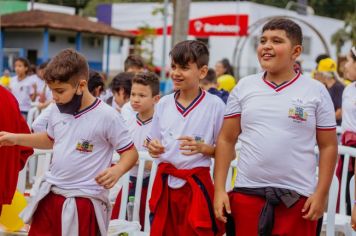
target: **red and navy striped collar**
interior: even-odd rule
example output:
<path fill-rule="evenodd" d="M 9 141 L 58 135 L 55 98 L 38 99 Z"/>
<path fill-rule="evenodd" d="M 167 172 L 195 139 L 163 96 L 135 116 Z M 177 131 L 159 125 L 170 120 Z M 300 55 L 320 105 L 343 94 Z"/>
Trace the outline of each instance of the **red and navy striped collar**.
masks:
<path fill-rule="evenodd" d="M 279 85 L 274 84 L 274 83 L 267 80 L 266 81 L 266 76 L 267 72 L 264 73 L 262 78 L 265 83 L 272 88 L 277 92 L 278 92 L 287 87 L 293 83 L 300 77 L 301 73 L 302 72 L 298 71 L 297 72 L 296 76 L 292 79 Z"/>
<path fill-rule="evenodd" d="M 176 107 L 181 114 L 185 117 L 196 107 L 197 107 L 200 102 L 202 101 L 206 94 L 205 90 L 199 89 L 199 93 L 197 97 L 190 103 L 188 107 L 186 107 L 186 108 L 179 103 L 178 100 L 177 100 L 180 94 L 180 93 L 179 89 L 174 95 L 174 96 Z"/>
<path fill-rule="evenodd" d="M 96 100 L 89 106 L 81 111 L 77 112 L 79 113 L 74 114 L 74 118 L 76 119 L 83 115 L 84 114 L 94 109 L 100 104 L 101 100 L 97 98 L 96 99 Z"/>
<path fill-rule="evenodd" d="M 152 117 L 144 121 L 140 119 L 138 113 L 136 115 L 136 121 L 139 126 L 145 125 L 150 123 L 152 121 Z"/>

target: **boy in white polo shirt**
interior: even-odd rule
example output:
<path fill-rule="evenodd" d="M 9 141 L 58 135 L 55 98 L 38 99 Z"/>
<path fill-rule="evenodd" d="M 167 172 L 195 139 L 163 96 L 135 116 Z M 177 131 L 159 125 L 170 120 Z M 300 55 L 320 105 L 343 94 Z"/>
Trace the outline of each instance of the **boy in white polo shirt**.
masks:
<path fill-rule="evenodd" d="M 122 175 L 130 169 L 136 162 L 139 157 L 122 119 L 116 111 L 90 94 L 87 84 L 89 73 L 87 61 L 83 56 L 71 49 L 65 49 L 51 60 L 43 76 L 52 92 L 56 105 L 52 110 L 49 120 L 47 132 L 32 134 L 15 134 L 0 132 L 0 145 L 18 145 L 29 146 L 42 149 L 53 149 L 53 157 L 50 169 L 45 175 L 44 180 L 41 184 L 39 192 L 21 215 L 25 222 L 32 222 L 29 235 L 106 235 L 111 211 L 108 196 L 108 189 L 112 187 Z M 121 157 L 119 162 L 110 168 L 113 151 L 119 152 Z"/>
<path fill-rule="evenodd" d="M 235 224 L 235 235 L 316 235 L 316 220 L 322 216 L 334 169 L 337 155 L 336 125 L 333 104 L 325 86 L 293 69 L 294 62 L 302 52 L 302 32 L 300 27 L 292 21 L 284 18 L 275 18 L 264 25 L 257 51 L 259 61 L 265 72 L 247 77 L 241 80 L 231 93 L 227 105 L 223 126 L 217 142 L 215 169 L 215 200 L 214 205 L 216 217 L 226 223 L 227 217 L 224 211 L 231 215 Z M 225 184 L 227 172 L 230 162 L 233 158 L 234 148 L 238 138 L 241 143 L 241 149 L 239 157 L 237 175 L 234 191 L 228 196 L 225 190 Z M 314 154 L 314 148 L 316 141 L 319 147 L 320 155 L 318 164 Z M 316 177 L 316 168 L 319 163 L 318 181 Z"/>
<path fill-rule="evenodd" d="M 188 40 L 179 43 L 170 51 L 171 61 L 171 75 L 176 93 L 162 97 L 155 109 L 150 135 L 148 137 L 148 146 L 150 154 L 157 159 L 159 164 L 150 201 L 151 221 L 151 235 L 222 235 L 224 229 L 215 219 L 212 206 L 214 189 L 210 174 L 211 157 L 214 157 L 215 149 L 215 142 L 223 121 L 223 113 L 225 106 L 221 99 L 200 89 L 199 83 L 206 75 L 208 70 L 209 52 L 205 44 L 199 41 Z"/>
<path fill-rule="evenodd" d="M 139 73 L 133 76 L 131 93 L 130 98 L 130 103 L 135 115 L 125 121 L 136 148 L 140 151 L 148 151 L 144 146 L 144 142 L 151 129 L 152 121 L 152 116 L 153 118 L 155 104 L 159 101 L 159 78 L 153 72 L 142 72 L 144 73 Z M 140 223 L 143 228 L 144 226 L 144 216 L 146 203 L 146 199 L 150 174 L 151 164 L 150 162 L 146 162 L 141 194 L 140 217 Z M 138 164 L 130 170 L 130 181 L 129 196 L 134 196 L 135 194 L 137 171 L 138 173 Z M 121 200 L 121 193 L 119 193 L 114 206 L 112 215 L 112 219 L 118 218 Z"/>

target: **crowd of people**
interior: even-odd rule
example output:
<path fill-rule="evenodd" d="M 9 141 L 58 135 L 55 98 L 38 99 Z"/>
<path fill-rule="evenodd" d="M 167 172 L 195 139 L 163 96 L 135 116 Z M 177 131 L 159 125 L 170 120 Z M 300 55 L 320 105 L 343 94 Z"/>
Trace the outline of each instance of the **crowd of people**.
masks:
<path fill-rule="evenodd" d="M 170 75 L 175 89 L 164 97 L 160 92 L 160 79 L 155 73 L 146 70 L 143 58 L 132 54 L 125 60 L 124 71 L 114 76 L 106 90 L 103 75 L 90 70 L 84 56 L 72 49 L 64 49 L 48 62 L 40 65 L 35 73 L 25 58 L 15 59 L 15 77 L 10 78 L 8 70 L 1 79 L 0 96 L 8 102 L 2 102 L 0 112 L 8 114 L 7 119 L 1 113 L 0 132 L 0 150 L 2 173 L 12 176 L 12 181 L 0 184 L 4 193 L 0 198 L 0 206 L 9 203 L 15 190 L 17 174 L 35 148 L 53 150 L 51 166 L 40 185 L 39 191 L 21 215 L 25 222 L 31 223 L 29 235 L 107 235 L 109 220 L 118 218 L 122 192 L 118 193 L 112 212 L 107 193 L 124 173 L 130 171 L 129 195 L 134 197 L 138 168 L 138 151 L 148 151 L 158 165 L 149 203 L 151 235 L 262 235 L 319 235 L 318 221 L 323 214 L 330 185 L 337 161 L 337 144 L 336 126 L 341 125 L 343 132 L 341 140 L 343 145 L 356 146 L 356 82 L 347 83 L 337 74 L 337 63 L 327 55 L 319 57 L 312 78 L 303 73 L 297 61 L 302 52 L 302 30 L 298 24 L 286 18 L 274 18 L 263 26 L 257 50 L 257 56 L 263 72 L 242 78 L 237 84 L 229 61 L 224 59 L 216 63 L 215 70 L 209 67 L 209 50 L 205 43 L 195 40 L 181 41 L 170 50 L 171 66 Z M 145 165 L 140 211 L 140 224 L 144 225 L 145 204 L 152 162 Z M 344 77 L 351 81 L 356 81 L 356 48 L 352 47 L 347 58 Z M 237 171 L 233 190 L 227 194 L 225 187 L 230 162 L 238 158 Z M 42 111 L 29 129 L 24 120 L 34 103 Z M 113 150 L 121 154 L 117 164 L 111 164 Z M 356 210 L 352 209 L 352 226 L 356 231 Z M 211 158 L 215 159 L 213 181 L 210 174 Z M 235 150 L 237 140 L 242 144 L 237 158 Z M 321 154 L 315 159 L 314 150 L 315 143 L 319 148 Z"/>

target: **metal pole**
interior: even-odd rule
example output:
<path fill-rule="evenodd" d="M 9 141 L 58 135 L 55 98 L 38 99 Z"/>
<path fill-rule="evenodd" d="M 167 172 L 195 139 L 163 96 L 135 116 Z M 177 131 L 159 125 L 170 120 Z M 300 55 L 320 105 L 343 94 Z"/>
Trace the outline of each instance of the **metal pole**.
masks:
<path fill-rule="evenodd" d="M 46 62 L 49 58 L 49 32 L 48 28 L 46 28 L 44 29 L 43 38 L 43 59 L 42 57 L 43 62 Z"/>
<path fill-rule="evenodd" d="M 111 36 L 109 35 L 107 35 L 107 41 L 106 56 L 106 78 L 109 78 L 109 72 L 110 72 L 109 68 L 110 52 L 110 46 Z"/>
<path fill-rule="evenodd" d="M 76 51 L 80 52 L 81 51 L 82 43 L 82 39 L 81 32 L 77 32 L 76 37 Z"/>
<path fill-rule="evenodd" d="M 163 37 L 162 54 L 162 60 L 161 69 L 161 73 L 160 75 L 161 79 L 166 79 L 166 72 L 165 68 L 166 64 L 166 50 L 167 32 L 167 26 L 168 10 L 168 6 L 169 0 L 164 0 L 164 4 L 163 19 Z"/>
<path fill-rule="evenodd" d="M 34 10 L 34 0 L 31 0 L 31 10 L 30 8 L 31 11 Z"/>

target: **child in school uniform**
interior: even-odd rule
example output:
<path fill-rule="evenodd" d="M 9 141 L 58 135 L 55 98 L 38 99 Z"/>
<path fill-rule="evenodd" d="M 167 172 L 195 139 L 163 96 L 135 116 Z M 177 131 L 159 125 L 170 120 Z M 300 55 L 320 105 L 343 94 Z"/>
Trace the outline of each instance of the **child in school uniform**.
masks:
<path fill-rule="evenodd" d="M 19 104 L 20 110 L 23 116 L 26 118 L 29 110 L 31 109 L 31 102 L 35 100 L 36 96 L 36 90 L 37 88 L 33 80 L 29 75 L 29 71 L 30 65 L 27 59 L 22 57 L 15 59 L 14 65 L 15 67 L 16 76 L 11 79 L 10 85 L 10 89 L 13 94 L 16 98 Z"/>
<path fill-rule="evenodd" d="M 152 121 L 152 116 L 153 118 L 155 104 L 159 101 L 159 79 L 153 72 L 145 72 L 143 73 L 139 73 L 134 76 L 132 82 L 132 86 L 130 98 L 130 104 L 135 112 L 135 116 L 125 122 L 126 123 L 136 148 L 140 151 L 148 151 L 144 146 L 144 142 L 151 129 Z M 146 162 L 144 173 L 144 176 L 141 195 L 140 216 L 140 223 L 143 229 L 144 225 L 144 217 L 148 184 L 149 180 L 151 163 Z M 130 170 L 130 181 L 129 196 L 135 196 L 136 180 L 138 169 L 137 165 Z M 113 210 L 112 218 L 118 218 L 119 211 L 121 200 L 121 194 L 117 197 Z"/>
<path fill-rule="evenodd" d="M 170 51 L 171 61 L 171 75 L 176 93 L 164 96 L 156 106 L 153 118 L 151 131 L 147 139 L 148 150 L 152 157 L 157 158 L 158 168 L 153 187 L 150 201 L 151 223 L 151 235 L 222 235 L 224 231 L 222 225 L 217 222 L 214 216 L 212 205 L 214 188 L 210 174 L 211 157 L 214 157 L 216 139 L 223 121 L 223 111 L 225 106 L 222 100 L 216 96 L 208 93 L 199 87 L 199 81 L 205 77 L 208 70 L 209 52 L 206 45 L 202 42 L 193 40 L 181 41 Z"/>
<path fill-rule="evenodd" d="M 53 156 L 50 169 L 45 175 L 38 193 L 21 215 L 25 222 L 32 222 L 29 235 L 107 235 L 107 231 L 111 212 L 110 203 L 108 199 L 108 189 L 112 187 L 123 174 L 133 167 L 138 158 L 138 154 L 119 113 L 92 95 L 88 89 L 88 84 L 89 71 L 87 61 L 82 55 L 71 49 L 66 49 L 57 54 L 50 62 L 45 71 L 44 77 L 52 93 L 56 105 L 52 110 L 49 119 L 47 132 L 31 134 L 16 134 L 4 132 L 0 132 L 0 146 L 7 145 L 18 145 L 29 146 L 42 149 L 53 149 Z M 120 153 L 120 161 L 115 165 L 110 167 L 113 151 Z"/>
<path fill-rule="evenodd" d="M 317 219 L 322 216 L 334 170 L 337 156 L 337 147 L 335 115 L 331 99 L 324 85 L 294 70 L 293 66 L 302 51 L 302 32 L 300 27 L 292 21 L 284 18 L 274 18 L 264 25 L 257 50 L 258 59 L 264 72 L 243 78 L 233 90 L 228 100 L 224 122 L 217 142 L 214 180 L 215 186 L 215 200 L 214 205 L 216 217 L 226 223 L 228 215 L 232 216 L 232 220 L 235 225 L 235 235 L 294 235 L 315 236 Z M 238 138 L 241 143 L 241 147 L 237 169 L 237 175 L 234 189 L 228 197 L 225 188 L 225 184 L 228 168 L 235 152 L 235 145 Z M 315 142 L 319 147 L 320 153 L 319 164 L 315 158 L 314 151 Z M 317 166 L 319 166 L 318 180 L 316 176 Z"/>

